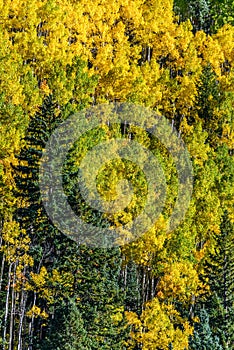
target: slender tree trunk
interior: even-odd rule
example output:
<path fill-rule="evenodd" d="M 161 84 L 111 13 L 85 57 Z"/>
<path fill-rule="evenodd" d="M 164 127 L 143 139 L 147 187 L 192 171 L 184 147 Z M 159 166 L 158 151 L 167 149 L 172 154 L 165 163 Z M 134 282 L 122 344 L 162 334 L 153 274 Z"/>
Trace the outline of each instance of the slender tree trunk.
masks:
<path fill-rule="evenodd" d="M 150 280 L 149 273 L 147 270 L 146 275 L 146 280 L 145 295 L 145 300 L 146 302 L 149 301 L 150 297 Z"/>
<path fill-rule="evenodd" d="M 6 346 L 7 327 L 8 314 L 9 308 L 9 300 L 10 292 L 11 278 L 11 274 L 13 263 L 10 263 L 8 273 L 8 277 L 7 292 L 6 296 L 5 311 L 4 323 L 3 330 L 3 350 L 5 350 Z"/>
<path fill-rule="evenodd" d="M 154 276 L 152 276 L 151 283 L 151 299 L 155 298 L 154 297 L 154 284 L 155 280 Z"/>
<path fill-rule="evenodd" d="M 17 262 L 15 262 L 14 265 L 13 277 L 11 295 L 11 308 L 10 321 L 9 338 L 9 345 L 8 349 L 11 350 L 13 350 L 14 334 L 13 335 L 14 329 L 14 325 L 15 307 L 15 290 L 16 276 L 16 272 Z"/>
<path fill-rule="evenodd" d="M 29 339 L 28 350 L 33 350 L 33 339 L 34 327 L 34 323 L 35 317 L 34 312 L 32 313 L 31 322 L 29 324 Z M 40 261 L 37 269 L 37 273 L 39 273 L 44 259 L 45 257 L 45 252 L 44 250 L 43 255 Z M 34 308 L 36 304 L 37 294 L 38 293 L 34 292 L 33 304 L 33 308 Z"/>
<path fill-rule="evenodd" d="M 151 49 L 148 45 L 147 56 L 147 61 L 150 62 L 151 58 Z"/>
<path fill-rule="evenodd" d="M 124 288 L 126 291 L 127 283 L 127 266 L 128 268 L 127 263 L 124 270 Z"/>
<path fill-rule="evenodd" d="M 34 321 L 35 317 L 33 312 L 32 314 L 31 321 L 29 324 L 29 341 L 28 350 L 33 350 L 33 341 L 34 325 Z M 36 304 L 37 294 L 38 293 L 34 292 L 33 304 L 33 308 L 34 308 Z"/>
<path fill-rule="evenodd" d="M 19 322 L 18 339 L 18 343 L 17 350 L 22 350 L 22 340 L 23 324 L 25 313 L 25 308 L 27 297 L 27 295 L 25 291 L 24 286 L 22 286 L 21 298 L 20 307 L 20 317 Z M 24 272 L 25 274 L 25 271 Z"/>
<path fill-rule="evenodd" d="M 145 270 L 143 269 L 142 284 L 142 303 L 141 307 L 142 311 L 143 311 L 145 300 L 145 291 L 146 275 Z"/>
<path fill-rule="evenodd" d="M 140 278 L 139 267 L 137 270 L 137 291 L 138 289 L 137 298 L 137 310 L 141 309 L 140 308 L 141 299 L 140 286 Z"/>
<path fill-rule="evenodd" d="M 5 262 L 5 253 L 2 258 L 1 270 L 0 275 L 0 292 L 2 288 L 3 277 Z"/>

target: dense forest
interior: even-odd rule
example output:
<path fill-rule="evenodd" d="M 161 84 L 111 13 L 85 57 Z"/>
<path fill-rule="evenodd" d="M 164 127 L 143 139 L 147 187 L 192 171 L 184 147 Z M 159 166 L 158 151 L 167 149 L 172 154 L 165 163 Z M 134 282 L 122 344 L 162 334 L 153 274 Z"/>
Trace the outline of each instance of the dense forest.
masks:
<path fill-rule="evenodd" d="M 211 350 L 234 349 L 234 53 L 234 0 L 228 0 L 44 0 L 0 0 L 0 259 L 0 342 L 2 350 L 118 350 L 122 349 L 165 350 Z M 141 235 L 109 247 L 82 243 L 61 231 L 50 218 L 43 203 L 40 187 L 40 164 L 47 143 L 57 128 L 73 115 L 97 106 L 118 104 L 127 103 L 148 109 L 167 120 L 173 134 L 186 145 L 193 170 L 193 189 L 185 217 L 170 233 L 167 228 L 178 195 L 178 171 L 166 146 L 147 130 L 130 123 L 110 123 L 108 119 L 97 127 L 82 134 L 68 151 L 62 170 L 63 188 L 72 211 L 88 224 L 98 228 L 118 229 L 132 221 L 143 209 L 147 192 L 147 179 L 142 171 L 129 160 L 116 156 L 96 175 L 97 187 L 106 201 L 115 199 L 119 180 L 126 179 L 131 182 L 134 189 L 131 203 L 121 210 L 111 213 L 100 212 L 86 202 L 77 186 L 80 162 L 86 154 L 100 143 L 117 138 L 127 143 L 134 141 L 148 149 L 158 158 L 164 173 L 166 189 L 165 203 L 154 224 Z M 94 162 L 90 175 L 96 171 Z"/>

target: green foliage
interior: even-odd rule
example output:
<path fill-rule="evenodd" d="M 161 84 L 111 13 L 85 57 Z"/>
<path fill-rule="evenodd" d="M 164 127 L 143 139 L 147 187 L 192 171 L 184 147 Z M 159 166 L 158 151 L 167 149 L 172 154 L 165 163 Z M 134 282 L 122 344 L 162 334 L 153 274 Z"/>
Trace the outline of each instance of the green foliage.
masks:
<path fill-rule="evenodd" d="M 209 65 L 203 69 L 203 73 L 199 85 L 199 90 L 197 102 L 198 106 L 198 116 L 202 119 L 203 125 L 203 130 L 208 131 L 208 140 L 211 145 L 215 146 L 214 142 L 217 141 L 217 137 L 222 138 L 222 132 L 221 128 L 222 122 L 221 116 L 217 115 L 217 109 L 218 111 L 223 97 L 222 92 L 219 82 L 215 73 L 210 65 Z"/>
<path fill-rule="evenodd" d="M 234 17 L 233 13 L 234 9 L 234 5 L 233 0 L 221 0 L 223 1 L 215 0 L 197 0 L 199 1 L 191 0 L 174 0 L 174 11 L 179 17 L 181 21 L 190 20 L 193 25 L 194 31 L 203 30 L 207 33 L 210 34 L 215 32 L 225 24 L 234 24 Z"/>
<path fill-rule="evenodd" d="M 188 348 L 189 336 L 191 349 L 234 349 L 234 320 L 233 303 L 234 269 L 233 265 L 234 177 L 234 94 L 233 89 L 234 39 L 233 0 L 227 0 L 153 0 L 149 1 L 137 0 L 92 0 L 42 0 L 0 0 L 1 19 L 0 36 L 0 297 L 0 342 L 3 349 L 31 350 L 122 349 L 164 350 Z M 141 212 L 147 195 L 147 182 L 142 170 L 129 161 L 123 159 L 111 148 L 114 159 L 103 166 L 96 178 L 98 192 L 108 201 L 116 197 L 119 180 L 126 179 L 133 183 L 134 193 L 131 205 L 114 214 L 105 214 L 92 208 L 84 199 L 76 184 L 80 161 L 98 143 L 117 137 L 129 143 L 133 139 L 148 148 L 158 159 L 165 175 L 167 189 L 165 205 L 157 223 L 134 242 L 114 249 L 90 248 L 72 241 L 57 230 L 45 212 L 38 183 L 40 159 L 47 140 L 60 123 L 72 114 L 89 106 L 110 101 L 129 101 L 152 108 L 170 121 L 172 140 L 175 127 L 186 144 L 193 163 L 194 173 L 193 195 L 184 221 L 175 231 L 168 233 L 167 226 L 178 192 L 177 170 L 165 146 L 147 132 L 131 125 L 104 125 L 84 134 L 68 153 L 63 169 L 63 186 L 72 210 L 88 223 L 101 227 L 118 227 L 129 222 Z M 193 315 L 198 310 L 201 323 L 195 322 L 193 338 Z M 88 177 L 96 172 L 95 162 L 91 161 Z"/>
<path fill-rule="evenodd" d="M 128 333 L 123 314 L 123 301 L 119 284 L 119 279 L 121 263 L 120 249 L 90 249 L 83 246 L 79 246 L 59 232 L 51 223 L 45 212 L 41 200 L 38 181 L 40 158 L 46 142 L 55 128 L 61 121 L 67 109 L 59 107 L 53 100 L 52 96 L 47 96 L 40 110 L 31 121 L 25 138 L 26 146 L 22 149 L 19 159 L 21 163 L 16 169 L 18 176 L 16 180 L 18 195 L 27 199 L 25 206 L 19 209 L 17 213 L 17 218 L 29 234 L 33 243 L 31 253 L 34 258 L 34 265 L 30 275 L 28 287 L 29 292 L 27 300 L 28 316 L 35 317 L 35 312 L 39 316 L 33 321 L 36 329 L 41 329 L 43 336 L 39 336 L 37 331 L 31 337 L 35 345 L 42 348 L 75 349 L 81 348 L 100 349 L 122 349 Z M 74 194 L 73 186 L 68 181 L 67 186 L 68 196 L 73 205 L 81 208 L 81 203 L 77 202 L 77 198 Z M 101 225 L 103 220 L 97 217 L 93 211 L 84 207 L 84 215 L 88 215 L 92 224 Z M 64 325 L 58 329 L 59 334 L 58 339 L 53 337 L 53 331 L 58 324 L 56 318 L 60 318 Z M 63 306 L 67 299 L 72 297 L 79 301 L 75 304 L 71 303 L 67 310 Z M 32 304 L 36 291 L 37 297 L 37 305 Z M 67 171 L 72 170 L 68 165 Z M 72 337 L 73 333 L 78 334 Z"/>
<path fill-rule="evenodd" d="M 203 30 L 206 32 L 210 32 L 211 19 L 210 12 L 210 0 L 187 0 L 189 1 L 183 0 L 175 0 L 174 3 L 174 9 L 176 13 L 177 14 L 178 14 L 181 21 L 190 20 L 193 26 L 194 31 Z"/>
<path fill-rule="evenodd" d="M 223 348 L 220 343 L 220 341 L 218 337 L 213 334 L 211 329 L 209 316 L 206 310 L 205 309 L 201 309 L 199 315 L 199 323 L 195 324 L 195 328 L 194 333 L 190 340 L 189 349 L 194 350 L 204 350 L 202 349 L 211 350 L 222 350 Z"/>
<path fill-rule="evenodd" d="M 213 30 L 217 30 L 223 26 L 223 25 L 228 24 L 234 25 L 234 4 L 233 0 L 225 0 L 219 1 L 215 0 L 211 0 L 211 13 L 213 21 Z"/>
<path fill-rule="evenodd" d="M 217 236 L 215 248 L 214 252 L 210 254 L 209 260 L 205 266 L 205 275 L 208 277 L 211 294 L 206 301 L 206 309 L 209 310 L 210 326 L 213 334 L 218 336 L 224 349 L 233 349 L 234 347 L 233 329 L 234 319 L 234 273 L 234 261 L 233 257 L 234 241 L 234 227 L 229 218 L 227 212 L 225 212 L 223 218 L 221 226 L 221 233 Z"/>

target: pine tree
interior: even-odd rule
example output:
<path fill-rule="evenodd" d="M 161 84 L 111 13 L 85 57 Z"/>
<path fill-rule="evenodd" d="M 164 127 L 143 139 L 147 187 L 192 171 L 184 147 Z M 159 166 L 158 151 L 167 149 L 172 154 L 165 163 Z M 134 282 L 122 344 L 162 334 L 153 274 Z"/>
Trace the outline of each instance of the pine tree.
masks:
<path fill-rule="evenodd" d="M 64 301 L 60 303 L 56 309 L 53 320 L 51 322 L 50 327 L 41 345 L 41 350 L 51 350 L 55 349 L 60 350 L 87 350 L 92 349 L 92 345 L 87 333 L 84 327 L 84 323 L 80 312 L 77 306 L 77 303 L 75 299 L 68 299 L 67 302 Z"/>
<path fill-rule="evenodd" d="M 232 0 L 224 0 L 220 2 L 221 1 L 215 0 L 210 0 L 211 6 L 212 23 L 212 29 L 214 32 L 216 31 L 223 26 L 223 25 L 228 24 L 234 25 L 234 17 L 233 12 L 234 8 L 234 4 Z"/>
<path fill-rule="evenodd" d="M 197 103 L 198 115 L 201 120 L 203 124 L 203 130 L 208 132 L 208 141 L 211 146 L 217 146 L 217 144 L 222 135 L 223 115 L 219 112 L 222 101 L 224 99 L 223 92 L 220 86 L 217 75 L 215 73 L 210 64 L 204 68 L 200 81 L 198 85 L 198 92 Z"/>
<path fill-rule="evenodd" d="M 26 145 L 22 150 L 19 158 L 21 163 L 16 169 L 18 175 L 16 179 L 18 194 L 26 199 L 26 205 L 18 210 L 16 218 L 29 234 L 32 242 L 30 252 L 34 259 L 33 271 L 28 271 L 29 276 L 27 306 L 30 329 L 29 334 L 25 334 L 29 347 L 59 346 L 56 339 L 51 335 L 55 325 L 55 318 L 59 317 L 64 320 L 64 324 L 67 334 L 60 333 L 62 338 L 69 335 L 69 321 L 72 332 L 78 332 L 80 323 L 81 338 L 80 343 L 74 339 L 70 339 L 70 347 L 86 346 L 82 339 L 86 337 L 89 341 L 90 349 L 123 349 L 128 336 L 128 332 L 124 316 L 124 300 L 119 283 L 121 264 L 121 253 L 119 248 L 96 248 L 92 249 L 74 242 L 57 230 L 47 216 L 41 200 L 40 191 L 38 181 L 40 157 L 46 142 L 53 131 L 70 111 L 69 107 L 58 107 L 52 96 L 48 96 L 40 109 L 30 123 L 25 139 Z M 73 182 L 69 183 L 68 173 L 74 169 L 68 167 L 73 163 L 69 153 L 66 170 L 64 174 L 66 193 L 77 214 L 81 212 L 88 217 L 90 222 L 96 226 L 105 224 L 105 220 L 97 213 L 86 205 L 82 206 L 81 195 L 74 190 Z M 66 304 L 71 297 L 79 301 L 76 307 L 72 304 L 67 319 L 63 314 L 66 309 L 61 309 L 60 302 Z"/>
<path fill-rule="evenodd" d="M 211 294 L 207 299 L 205 303 L 210 319 L 210 326 L 213 334 L 218 336 L 224 349 L 234 349 L 234 339 L 233 335 L 234 329 L 233 327 L 234 323 L 234 263 L 233 255 L 234 243 L 234 227 L 228 216 L 227 212 L 225 212 L 223 218 L 221 226 L 221 233 L 216 238 L 216 244 L 214 253 L 211 253 L 209 261 L 205 267 L 206 275 L 209 279 L 208 285 L 210 286 Z"/>
<path fill-rule="evenodd" d="M 197 323 L 196 322 L 193 336 L 190 339 L 189 349 L 194 350 L 204 350 L 202 349 L 210 350 L 222 350 L 223 348 L 220 343 L 220 341 L 218 337 L 213 335 L 210 324 L 209 316 L 206 310 L 205 309 L 201 309 L 199 315 L 199 323 Z"/>
<path fill-rule="evenodd" d="M 181 21 L 190 20 L 193 26 L 194 32 L 201 30 L 206 31 L 204 32 L 210 33 L 211 20 L 210 7 L 210 1 L 208 0 L 197 0 L 199 1 L 191 0 L 175 0 L 174 3 L 174 9 L 175 13 L 179 15 Z"/>

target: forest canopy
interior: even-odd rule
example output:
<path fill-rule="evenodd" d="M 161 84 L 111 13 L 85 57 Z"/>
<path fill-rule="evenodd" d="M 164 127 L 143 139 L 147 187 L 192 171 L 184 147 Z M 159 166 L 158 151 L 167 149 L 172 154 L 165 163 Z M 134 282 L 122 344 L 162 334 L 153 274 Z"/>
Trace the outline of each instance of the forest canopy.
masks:
<path fill-rule="evenodd" d="M 230 0 L 189 0 L 185 1 L 157 0 L 85 0 L 0 0 L 0 267 L 0 343 L 3 350 L 46 350 L 141 349 L 145 350 L 234 349 L 234 159 L 234 2 Z M 47 143 L 54 131 L 73 114 L 101 105 L 109 106 L 114 103 L 127 103 L 147 108 L 168 121 L 172 133 L 185 143 L 193 169 L 193 190 L 186 216 L 175 229 L 168 233 L 167 229 L 178 192 L 178 171 L 164 144 L 146 130 L 128 123 L 111 124 L 108 120 L 97 128 L 83 134 L 70 150 L 63 167 L 63 179 L 64 191 L 74 212 L 86 222 L 99 228 L 122 227 L 142 212 L 148 191 L 147 180 L 140 168 L 128 160 L 117 157 L 102 168 L 97 177 L 97 188 L 106 201 L 115 199 L 119 180 L 126 179 L 132 182 L 134 189 L 132 202 L 124 210 L 109 214 L 100 212 L 86 203 L 76 186 L 80 161 L 96 144 L 117 138 L 126 144 L 134 141 L 146 148 L 159 160 L 164 173 L 167 190 L 165 204 L 156 223 L 137 239 L 109 248 L 88 246 L 73 240 L 57 229 L 48 216 L 41 197 L 39 182 L 40 162 Z"/>

